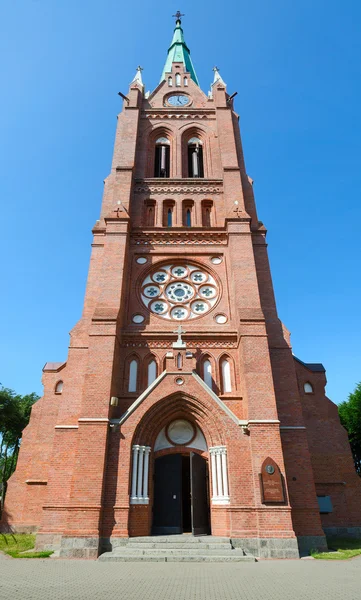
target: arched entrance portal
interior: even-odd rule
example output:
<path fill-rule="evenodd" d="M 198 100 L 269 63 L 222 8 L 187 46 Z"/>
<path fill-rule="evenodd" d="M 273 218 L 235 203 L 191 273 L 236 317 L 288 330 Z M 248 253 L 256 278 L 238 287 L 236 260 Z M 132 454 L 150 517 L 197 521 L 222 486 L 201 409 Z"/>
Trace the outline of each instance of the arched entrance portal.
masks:
<path fill-rule="evenodd" d="M 153 534 L 162 534 L 193 533 L 193 535 L 205 535 L 210 533 L 209 485 L 208 468 L 207 460 L 194 451 L 186 453 L 177 453 L 167 454 L 155 459 L 154 471 Z"/>

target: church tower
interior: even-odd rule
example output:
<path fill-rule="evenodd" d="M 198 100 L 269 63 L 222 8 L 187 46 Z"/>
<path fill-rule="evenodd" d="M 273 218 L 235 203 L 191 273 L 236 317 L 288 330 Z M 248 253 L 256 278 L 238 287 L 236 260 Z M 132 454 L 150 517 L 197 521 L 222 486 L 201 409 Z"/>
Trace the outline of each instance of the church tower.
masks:
<path fill-rule="evenodd" d="M 151 93 L 145 91 L 140 66 L 130 86 L 118 118 L 111 172 L 106 179 L 100 217 L 94 226 L 92 252 L 82 317 L 72 330 L 67 362 L 46 364 L 43 370 L 44 396 L 35 406 L 24 436 L 17 471 L 10 480 L 3 521 L 18 531 L 37 531 L 37 548 L 60 548 L 61 556 L 94 556 L 124 543 L 124 538 L 175 533 L 231 537 L 233 544 L 260 556 L 298 556 L 299 549 L 325 547 L 325 533 L 344 527 L 360 527 L 360 481 L 354 471 L 346 433 L 338 422 L 337 409 L 325 395 L 325 371 L 321 364 L 305 364 L 292 355 L 289 332 L 278 318 L 267 254 L 266 231 L 256 212 L 252 179 L 247 175 L 234 100 L 216 67 L 210 92 L 202 92 L 177 13 L 174 33 L 159 84 Z"/>

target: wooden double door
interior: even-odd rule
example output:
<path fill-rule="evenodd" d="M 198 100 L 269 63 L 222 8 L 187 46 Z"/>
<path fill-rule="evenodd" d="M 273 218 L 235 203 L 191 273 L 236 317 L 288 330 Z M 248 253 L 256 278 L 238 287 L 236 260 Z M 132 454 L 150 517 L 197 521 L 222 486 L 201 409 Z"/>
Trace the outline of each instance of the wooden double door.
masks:
<path fill-rule="evenodd" d="M 206 460 L 198 454 L 192 452 L 186 455 L 178 454 L 166 455 L 155 460 L 154 482 L 153 523 L 152 534 L 166 534 L 193 533 L 193 535 L 205 535 L 210 533 L 209 487 L 208 464 Z"/>

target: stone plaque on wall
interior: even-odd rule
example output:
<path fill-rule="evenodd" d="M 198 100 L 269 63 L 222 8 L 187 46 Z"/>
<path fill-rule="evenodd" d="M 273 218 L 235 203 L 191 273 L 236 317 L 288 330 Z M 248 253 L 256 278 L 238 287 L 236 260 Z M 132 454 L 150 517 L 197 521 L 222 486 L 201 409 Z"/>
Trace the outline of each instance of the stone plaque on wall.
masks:
<path fill-rule="evenodd" d="M 260 476 L 262 493 L 262 501 L 265 503 L 283 503 L 285 500 L 284 493 L 284 489 L 281 472 L 277 464 L 269 457 L 263 462 Z"/>

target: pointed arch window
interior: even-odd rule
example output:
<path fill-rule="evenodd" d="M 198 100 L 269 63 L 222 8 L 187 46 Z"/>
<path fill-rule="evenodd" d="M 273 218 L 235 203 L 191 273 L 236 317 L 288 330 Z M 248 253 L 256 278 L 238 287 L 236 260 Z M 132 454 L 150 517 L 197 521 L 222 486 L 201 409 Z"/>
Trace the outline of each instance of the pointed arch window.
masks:
<path fill-rule="evenodd" d="M 185 87 L 189 86 L 188 85 L 188 79 L 185 75 L 183 82 Z"/>
<path fill-rule="evenodd" d="M 188 142 L 188 176 L 194 178 L 204 178 L 203 153 L 202 143 L 200 139 L 196 137 L 192 137 Z"/>
<path fill-rule="evenodd" d="M 170 87 L 174 86 L 173 85 L 172 77 L 168 77 L 168 86 Z"/>
<path fill-rule="evenodd" d="M 155 360 L 153 358 L 148 364 L 148 372 L 147 374 L 148 378 L 147 380 L 148 386 L 152 384 L 155 380 L 157 377 L 157 364 Z"/>
<path fill-rule="evenodd" d="M 170 144 L 169 140 L 165 137 L 161 137 L 156 140 L 155 145 L 155 150 L 154 177 L 161 178 L 168 178 L 170 173 Z"/>
<path fill-rule="evenodd" d="M 181 76 L 178 72 L 175 77 L 175 82 L 177 87 L 181 86 Z"/>
<path fill-rule="evenodd" d="M 227 393 L 232 392 L 231 368 L 230 362 L 228 358 L 224 358 L 221 362 L 221 377 L 222 389 L 222 393 Z"/>
<path fill-rule="evenodd" d="M 128 392 L 136 392 L 137 390 L 138 368 L 138 362 L 136 359 L 132 359 L 129 365 L 129 375 L 128 388 Z"/>
<path fill-rule="evenodd" d="M 212 367 L 211 363 L 209 359 L 205 359 L 203 363 L 203 379 L 210 389 L 214 388 L 213 387 L 212 372 Z"/>
<path fill-rule="evenodd" d="M 189 227 L 190 227 L 192 223 L 191 222 L 191 211 L 189 207 L 186 211 L 186 226 Z"/>
<path fill-rule="evenodd" d="M 312 393 L 313 393 L 314 389 L 313 391 L 313 386 L 308 382 L 307 381 L 304 385 L 304 392 L 309 394 Z"/>

